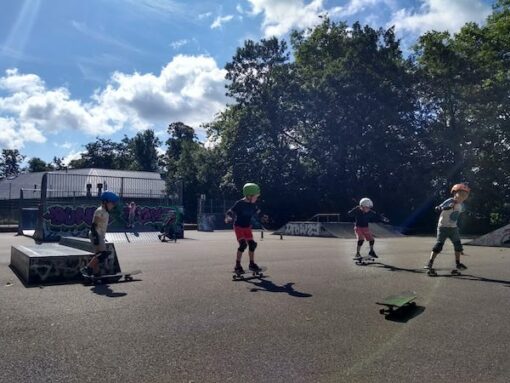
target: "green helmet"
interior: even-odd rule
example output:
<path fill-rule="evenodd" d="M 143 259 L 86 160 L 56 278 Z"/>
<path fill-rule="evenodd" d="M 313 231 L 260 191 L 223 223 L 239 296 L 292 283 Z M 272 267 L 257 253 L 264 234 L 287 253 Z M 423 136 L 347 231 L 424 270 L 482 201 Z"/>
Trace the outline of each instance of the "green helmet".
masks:
<path fill-rule="evenodd" d="M 244 197 L 257 195 L 261 193 L 260 188 L 257 184 L 253 183 L 246 183 L 243 187 L 243 195 L 246 196 Z"/>

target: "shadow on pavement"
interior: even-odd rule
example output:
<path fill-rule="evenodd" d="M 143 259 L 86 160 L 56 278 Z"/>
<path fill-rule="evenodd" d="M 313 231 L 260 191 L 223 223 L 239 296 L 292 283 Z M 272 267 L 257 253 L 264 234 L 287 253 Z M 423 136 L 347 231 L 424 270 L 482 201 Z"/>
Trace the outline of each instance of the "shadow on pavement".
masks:
<path fill-rule="evenodd" d="M 433 277 L 434 278 L 440 277 L 447 278 L 451 278 L 474 281 L 505 284 L 510 288 L 510 280 L 503 280 L 487 278 L 470 274 L 452 275 L 450 272 L 452 268 L 436 268 L 435 271 L 446 270 L 448 271 L 443 274 L 438 273 L 438 275 Z M 427 270 L 423 269 L 414 269 L 402 268 L 380 262 L 374 262 L 374 263 L 366 265 L 369 266 L 371 265 L 387 269 L 390 271 L 402 271 L 406 272 L 422 274 L 426 274 Z"/>
<path fill-rule="evenodd" d="M 385 319 L 394 322 L 405 323 L 421 314 L 425 311 L 425 307 L 417 305 L 408 305 L 403 307 L 396 311 L 394 311 L 385 315 Z"/>
<path fill-rule="evenodd" d="M 90 289 L 93 293 L 111 298 L 115 298 L 122 297 L 127 295 L 127 293 L 121 292 L 114 292 L 107 283 L 102 285 L 96 285 Z"/>
<path fill-rule="evenodd" d="M 276 293 L 286 293 L 291 296 L 299 298 L 305 298 L 312 297 L 312 294 L 305 293 L 297 291 L 293 288 L 294 283 L 287 283 L 281 286 L 277 285 L 271 281 L 266 279 L 260 279 L 256 281 L 252 279 L 247 281 L 246 279 L 242 281 L 256 286 L 250 289 L 251 292 L 264 291 Z"/>

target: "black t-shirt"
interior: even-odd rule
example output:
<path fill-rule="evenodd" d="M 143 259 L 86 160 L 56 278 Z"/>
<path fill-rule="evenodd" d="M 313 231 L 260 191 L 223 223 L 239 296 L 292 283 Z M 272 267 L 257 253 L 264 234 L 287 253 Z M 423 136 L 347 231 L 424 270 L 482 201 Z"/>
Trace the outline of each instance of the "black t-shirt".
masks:
<path fill-rule="evenodd" d="M 233 212 L 235 216 L 234 225 L 237 226 L 246 228 L 251 226 L 251 221 L 253 216 L 258 212 L 258 208 L 256 204 L 248 202 L 243 199 L 241 199 L 234 204 L 227 212 L 227 215 L 232 216 Z"/>
<path fill-rule="evenodd" d="M 379 217 L 375 212 L 371 210 L 366 213 L 364 212 L 357 206 L 350 211 L 349 210 L 348 215 L 355 218 L 355 223 L 356 227 L 368 227 L 370 221 L 380 221 Z"/>

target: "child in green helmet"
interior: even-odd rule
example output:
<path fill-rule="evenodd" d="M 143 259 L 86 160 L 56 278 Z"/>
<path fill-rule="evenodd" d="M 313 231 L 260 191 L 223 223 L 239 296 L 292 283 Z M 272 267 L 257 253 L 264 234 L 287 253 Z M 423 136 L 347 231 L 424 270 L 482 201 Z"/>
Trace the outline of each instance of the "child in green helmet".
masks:
<path fill-rule="evenodd" d="M 246 183 L 243 188 L 243 192 L 244 198 L 238 201 L 226 212 L 225 223 L 234 222 L 234 229 L 239 246 L 237 250 L 235 267 L 234 271 L 239 274 L 243 274 L 244 270 L 241 265 L 241 260 L 243 252 L 248 248 L 250 261 L 249 266 L 249 270 L 256 272 L 261 272 L 260 268 L 254 261 L 255 251 L 257 244 L 254 240 L 252 230 L 251 221 L 254 215 L 261 213 L 256 204 L 257 199 L 260 194 L 260 187 L 254 183 Z"/>

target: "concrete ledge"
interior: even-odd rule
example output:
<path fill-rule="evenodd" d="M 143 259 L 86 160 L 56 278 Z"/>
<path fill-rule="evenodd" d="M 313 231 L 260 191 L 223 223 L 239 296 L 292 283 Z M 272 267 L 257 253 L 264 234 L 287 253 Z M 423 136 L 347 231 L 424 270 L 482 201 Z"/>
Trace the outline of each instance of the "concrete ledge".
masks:
<path fill-rule="evenodd" d="M 73 247 L 53 243 L 47 244 L 28 246 L 19 245 L 11 247 L 11 267 L 23 282 L 28 285 L 33 284 L 58 283 L 74 281 L 78 281 L 82 279 L 80 268 L 86 265 L 90 260 L 93 255 L 92 244 L 88 241 L 77 241 L 73 237 Z M 120 268 L 113 244 L 109 244 L 109 250 L 113 249 L 112 253 L 105 262 L 100 265 L 101 273 L 106 274 L 110 274 L 120 272 Z"/>
<path fill-rule="evenodd" d="M 11 266 L 26 285 L 27 284 L 57 282 L 61 282 L 81 279 L 80 268 L 87 264 L 92 254 L 88 252 L 59 245 L 60 244 L 46 244 L 35 246 L 11 246 Z"/>

